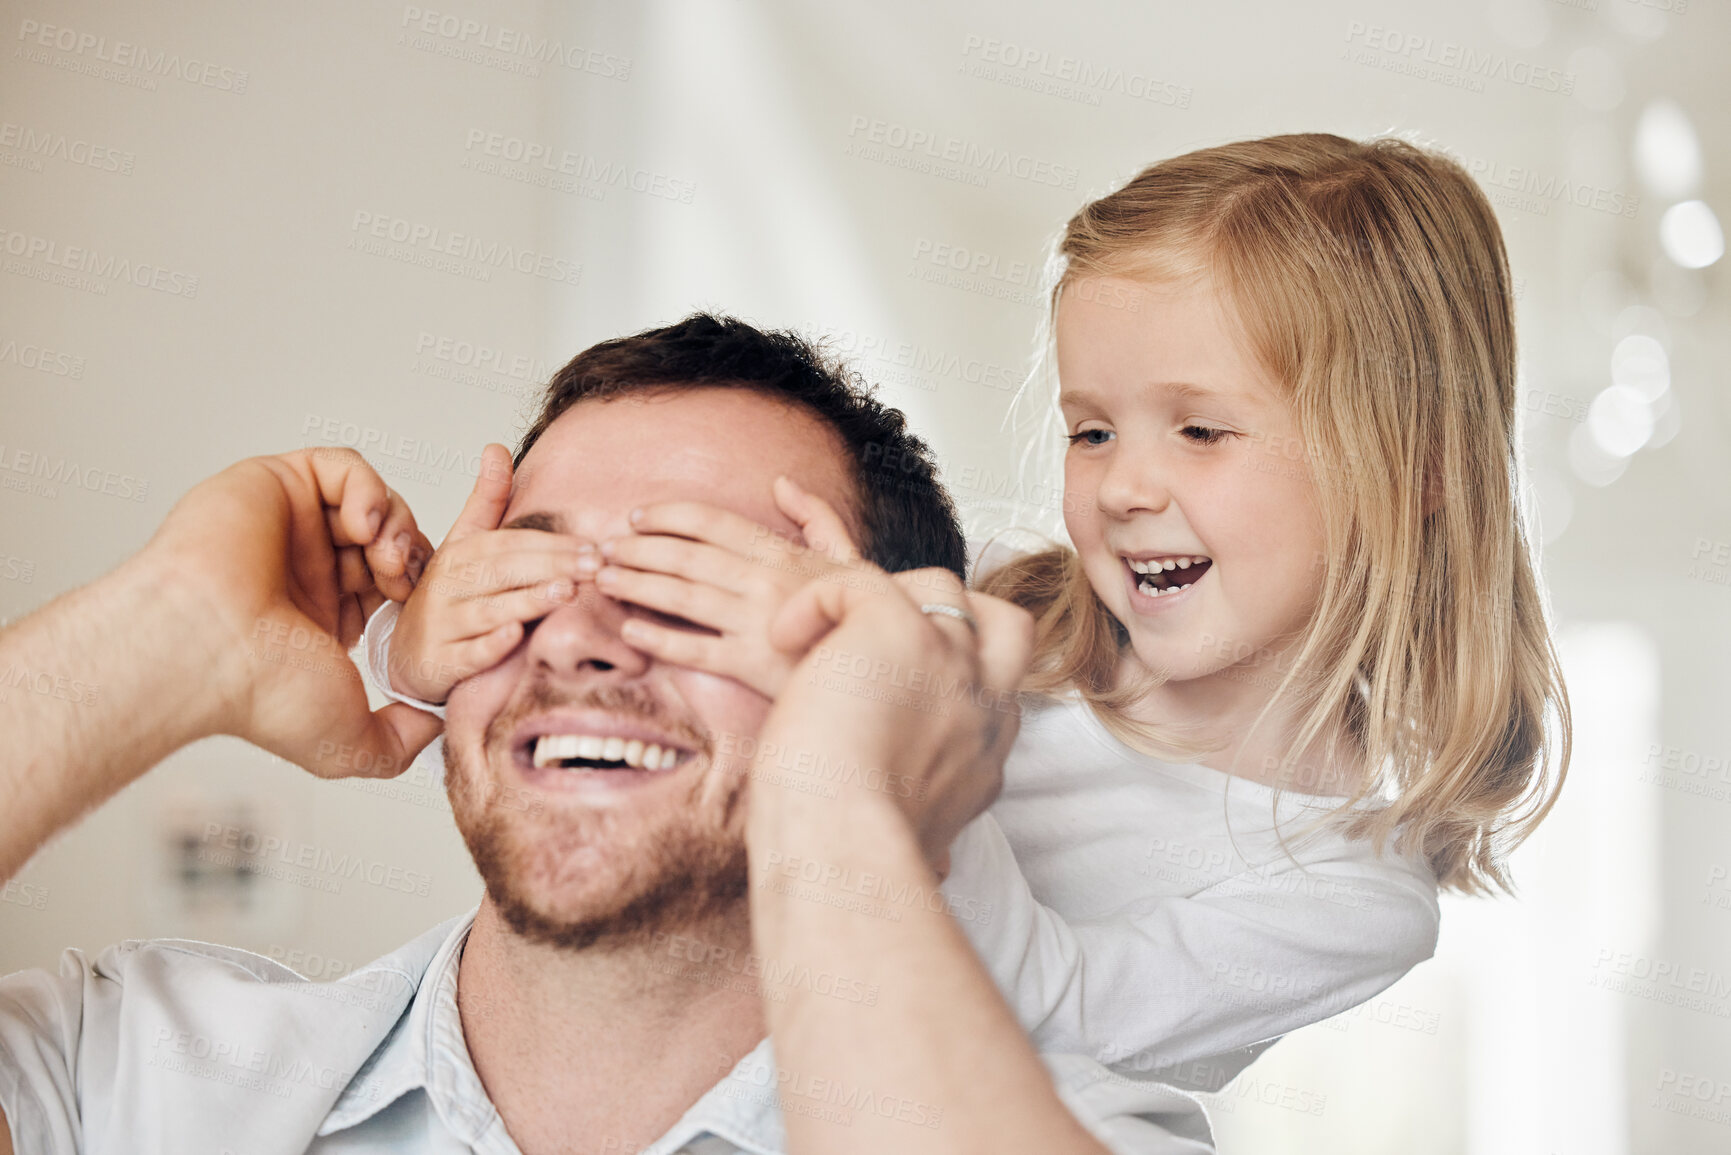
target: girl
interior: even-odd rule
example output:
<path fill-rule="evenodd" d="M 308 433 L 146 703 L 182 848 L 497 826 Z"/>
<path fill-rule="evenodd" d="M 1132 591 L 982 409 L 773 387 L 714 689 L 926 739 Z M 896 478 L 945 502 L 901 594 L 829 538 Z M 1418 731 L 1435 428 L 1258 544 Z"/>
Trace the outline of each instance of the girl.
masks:
<path fill-rule="evenodd" d="M 1045 359 L 1064 426 L 1064 522 L 1071 544 L 976 567 L 976 589 L 1023 605 L 1039 624 L 1029 708 L 997 802 L 956 841 L 945 895 L 1008 999 L 1043 1050 L 1086 1052 L 1122 1070 L 1213 1091 L 1283 1033 L 1370 999 L 1435 949 L 1438 885 L 1471 893 L 1507 886 L 1506 855 L 1549 810 L 1568 760 L 1568 709 L 1517 498 L 1514 324 L 1506 253 L 1489 203 L 1455 163 L 1400 141 L 1301 135 L 1222 145 L 1156 164 L 1075 215 L 1061 238 Z M 704 584 L 704 551 L 750 552 L 738 526 L 650 506 L 633 536 L 607 543 L 598 582 L 608 596 L 691 618 L 680 584 Z M 741 644 L 695 648 L 680 630 L 640 623 L 630 642 L 662 658 L 752 680 L 733 652 L 762 653 L 769 614 L 790 591 L 786 567 L 770 566 L 700 623 Z M 439 593 L 423 587 L 407 605 L 401 651 L 386 662 L 384 629 L 370 629 L 376 681 L 401 668 L 432 669 L 473 639 L 440 634 Z M 837 537 L 840 519 L 788 485 L 777 497 L 796 522 Z M 395 688 L 435 698 L 450 686 L 422 680 Z M 449 547 L 484 559 L 486 534 Z"/>

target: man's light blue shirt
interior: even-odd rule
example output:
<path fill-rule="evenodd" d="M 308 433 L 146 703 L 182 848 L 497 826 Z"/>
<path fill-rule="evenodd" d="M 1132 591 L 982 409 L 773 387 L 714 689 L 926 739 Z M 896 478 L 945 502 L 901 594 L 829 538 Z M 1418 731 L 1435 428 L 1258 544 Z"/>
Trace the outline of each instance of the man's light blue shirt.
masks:
<path fill-rule="evenodd" d="M 470 1060 L 456 1002 L 458 964 L 474 911 L 440 925 L 376 962 L 330 982 L 312 982 L 272 960 L 240 950 L 183 940 L 128 941 L 101 953 L 92 964 L 77 949 L 64 952 L 57 974 L 29 969 L 0 979 L 0 1099 L 20 1154 L 322 1155 L 409 1152 L 520 1155 Z M 634 1155 L 783 1155 L 782 1108 L 841 1122 L 863 1110 L 896 1115 L 913 1127 L 943 1126 L 941 1109 L 825 1084 L 791 1087 L 778 1077 L 767 1038 L 719 1079 L 663 1136 L 573 1136 L 583 1149 Z M 1142 1155 L 1186 1155 L 1213 1150 L 1198 1102 L 1167 1086 L 1122 1078 L 1077 1055 L 1048 1056 L 1044 1058 L 1066 1105 L 1114 1151 Z"/>

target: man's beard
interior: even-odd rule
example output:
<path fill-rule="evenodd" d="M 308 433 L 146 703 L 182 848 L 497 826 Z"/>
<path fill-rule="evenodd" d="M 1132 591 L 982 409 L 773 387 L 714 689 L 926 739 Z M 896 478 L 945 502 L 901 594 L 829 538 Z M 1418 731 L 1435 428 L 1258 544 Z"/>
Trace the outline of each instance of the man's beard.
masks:
<path fill-rule="evenodd" d="M 552 895 L 571 879 L 561 865 L 580 847 L 606 847 L 615 820 L 612 811 L 591 812 L 557 824 L 530 821 L 531 806 L 520 791 L 505 791 L 489 772 L 492 765 L 511 762 L 510 738 L 521 718 L 552 708 L 596 709 L 648 722 L 713 758 L 713 749 L 699 730 L 670 717 L 658 701 L 637 687 L 603 686 L 570 697 L 559 694 L 538 679 L 518 703 L 506 707 L 486 728 L 480 766 L 464 766 L 451 741 L 444 742 L 447 792 L 454 816 L 490 898 L 511 930 L 529 942 L 576 951 L 598 945 L 615 950 L 644 945 L 658 930 L 681 931 L 725 919 L 746 898 L 748 871 L 745 841 L 730 821 L 743 796 L 743 775 L 731 785 L 713 817 L 700 803 L 699 792 L 712 773 L 693 779 L 691 797 L 673 806 L 668 821 L 651 826 L 634 845 L 617 848 L 618 884 L 603 893 L 588 894 L 570 911 L 549 910 Z"/>

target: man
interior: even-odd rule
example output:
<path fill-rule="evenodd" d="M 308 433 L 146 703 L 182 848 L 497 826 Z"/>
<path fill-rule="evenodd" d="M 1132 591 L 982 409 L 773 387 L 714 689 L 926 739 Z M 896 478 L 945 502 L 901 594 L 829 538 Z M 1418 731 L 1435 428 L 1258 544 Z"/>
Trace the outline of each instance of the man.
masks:
<path fill-rule="evenodd" d="M 1037 1057 L 948 914 L 921 903 L 878 918 L 778 881 L 787 862 L 818 864 L 820 877 L 874 875 L 926 894 L 954 833 L 990 801 L 1015 720 L 990 705 L 1015 686 L 1028 657 L 1029 623 L 1017 609 L 966 593 L 952 571 L 961 539 L 921 442 L 795 339 L 699 316 L 583 353 L 557 377 L 516 469 L 490 446 L 464 521 L 518 527 L 541 553 L 566 550 L 574 574 L 585 547 L 630 531 L 630 511 L 655 502 L 702 500 L 794 537 L 800 531 L 770 496 L 782 474 L 843 512 L 867 557 L 896 558 L 918 581 L 895 582 L 867 562 L 852 568 L 862 581 L 813 581 L 783 613 L 791 635 L 982 691 L 925 711 L 829 686 L 811 658 L 773 704 L 740 683 L 656 662 L 625 641 L 635 609 L 583 585 L 553 600 L 505 659 L 463 681 L 449 703 L 444 742 L 452 810 L 487 886 L 481 907 L 334 984 L 312 984 L 256 955 L 190 943 L 123 944 L 90 963 L 69 951 L 57 976 L 32 970 L 0 980 L 0 1102 L 20 1151 L 319 1151 L 1064 1152 L 1209 1150 L 1198 1109 L 1178 1093 L 1116 1079 L 1078 1056 Z M 21 693 L 2 704 L 0 875 L 11 876 L 46 838 L 184 743 L 218 732 L 242 736 L 325 777 L 400 769 L 438 732 L 437 720 L 398 704 L 369 715 L 360 678 L 248 658 L 248 639 L 297 627 L 347 647 L 380 597 L 406 598 L 425 544 L 405 506 L 355 454 L 304 452 L 242 462 L 189 492 L 140 555 L 0 634 L 0 661 L 102 687 L 92 704 Z M 644 740 L 676 753 L 665 769 L 578 770 L 534 764 L 535 741 L 560 735 Z M 894 770 L 918 790 L 849 789 L 827 799 L 763 768 L 769 753 L 792 751 Z M 776 975 L 845 976 L 846 983 L 814 981 L 738 984 L 729 962 L 750 956 Z M 900 463 L 893 479 L 867 469 L 872 445 Z M 560 389 L 573 380 L 608 381 L 601 393 Z"/>

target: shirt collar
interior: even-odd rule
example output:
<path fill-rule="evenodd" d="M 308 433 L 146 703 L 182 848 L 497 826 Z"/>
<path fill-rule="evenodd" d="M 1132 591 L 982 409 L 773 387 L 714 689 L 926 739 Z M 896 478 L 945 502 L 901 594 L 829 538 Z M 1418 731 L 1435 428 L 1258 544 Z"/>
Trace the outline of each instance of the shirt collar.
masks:
<path fill-rule="evenodd" d="M 453 1135 L 479 1150 L 518 1155 L 475 1069 L 464 1039 L 456 995 L 459 960 L 478 908 L 448 924 L 449 932 L 430 960 L 409 1008 L 343 1091 L 317 1132 L 320 1137 L 358 1126 L 406 1094 L 420 1089 Z M 701 1136 L 712 1135 L 752 1155 L 781 1155 L 785 1150 L 785 1133 L 777 1102 L 776 1070 L 769 1038 L 764 1039 L 696 1102 L 667 1133 L 643 1151 L 642 1155 L 676 1151 Z"/>

